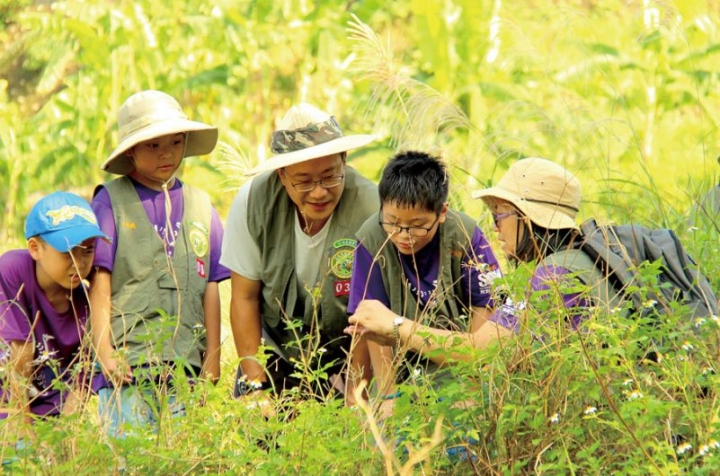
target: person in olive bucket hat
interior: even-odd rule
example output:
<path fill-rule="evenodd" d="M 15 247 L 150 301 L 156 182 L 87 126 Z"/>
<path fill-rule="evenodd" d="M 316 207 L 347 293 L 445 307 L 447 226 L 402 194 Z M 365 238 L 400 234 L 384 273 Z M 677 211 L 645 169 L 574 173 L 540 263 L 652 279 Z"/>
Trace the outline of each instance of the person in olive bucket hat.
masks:
<path fill-rule="evenodd" d="M 272 136 L 271 149 L 274 154 L 249 172 L 254 177 L 240 189 L 230 209 L 222 249 L 221 263 L 231 270 L 232 291 L 230 316 L 235 343 L 240 360 L 234 392 L 235 397 L 258 399 L 261 404 L 266 404 L 268 393 L 280 394 L 283 390 L 299 387 L 309 395 L 323 396 L 336 389 L 343 391 L 351 403 L 355 377 L 368 378 L 369 365 L 354 363 L 354 371 L 344 373 L 352 339 L 342 334 L 347 322 L 346 308 L 348 300 L 356 232 L 367 218 L 379 209 L 377 186 L 347 165 L 347 151 L 361 147 L 375 139 L 373 135 L 344 135 L 335 117 L 311 105 L 302 103 L 289 109 Z M 329 379 L 299 378 L 327 365 Z M 258 351 L 263 341 L 265 353 Z"/>
<path fill-rule="evenodd" d="M 124 427 L 157 425 L 156 416 L 161 414 L 184 415 L 184 403 L 176 401 L 170 376 L 183 371 L 190 379 L 203 378 L 216 382 L 220 375 L 220 300 L 218 283 L 229 278 L 230 271 L 219 264 L 223 226 L 208 194 L 179 180 L 176 175 L 185 157 L 210 154 L 214 149 L 218 138 L 217 128 L 188 118 L 175 98 L 161 91 L 147 90 L 131 95 L 118 110 L 118 145 L 102 165 L 102 169 L 121 176 L 98 187 L 91 204 L 105 233 L 112 238 L 112 244 L 97 243 L 94 265 L 98 270 L 90 290 L 92 307 L 91 332 L 99 363 L 107 385 L 98 392 L 100 416 L 113 436 L 124 436 Z"/>

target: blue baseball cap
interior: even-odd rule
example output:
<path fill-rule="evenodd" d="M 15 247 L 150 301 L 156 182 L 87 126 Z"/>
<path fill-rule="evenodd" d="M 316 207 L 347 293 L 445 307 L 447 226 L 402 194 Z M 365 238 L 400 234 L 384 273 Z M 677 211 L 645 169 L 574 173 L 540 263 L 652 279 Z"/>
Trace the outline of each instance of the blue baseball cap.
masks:
<path fill-rule="evenodd" d="M 86 200 L 72 193 L 66 192 L 55 192 L 40 199 L 32 208 L 25 222 L 25 239 L 38 236 L 57 250 L 64 253 L 79 245 L 89 238 L 102 238 L 109 241 L 109 237 L 100 230 L 96 216 Z"/>

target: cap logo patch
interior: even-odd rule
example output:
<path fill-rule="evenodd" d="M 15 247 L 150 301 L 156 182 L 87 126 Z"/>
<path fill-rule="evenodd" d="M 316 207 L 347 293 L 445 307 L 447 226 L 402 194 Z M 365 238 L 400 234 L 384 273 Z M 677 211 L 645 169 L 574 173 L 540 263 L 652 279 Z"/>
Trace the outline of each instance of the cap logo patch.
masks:
<path fill-rule="evenodd" d="M 90 223 L 96 225 L 97 221 L 93 213 L 86 209 L 76 206 L 65 205 L 59 209 L 47 211 L 46 214 L 52 221 L 53 226 L 57 226 L 66 221 L 73 220 L 76 216 L 84 219 Z"/>

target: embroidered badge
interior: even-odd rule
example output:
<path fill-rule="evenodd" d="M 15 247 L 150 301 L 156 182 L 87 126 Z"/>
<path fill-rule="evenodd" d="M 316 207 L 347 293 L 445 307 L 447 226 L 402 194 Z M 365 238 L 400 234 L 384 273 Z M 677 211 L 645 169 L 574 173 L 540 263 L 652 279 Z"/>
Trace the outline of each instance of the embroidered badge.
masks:
<path fill-rule="evenodd" d="M 353 254 L 355 251 L 355 247 L 356 241 L 348 238 L 344 238 L 333 243 L 333 248 L 337 249 L 330 260 L 330 270 L 335 277 L 339 279 L 349 279 L 352 275 L 352 270 Z"/>
<path fill-rule="evenodd" d="M 209 247 L 209 232 L 205 226 L 198 222 L 192 221 L 190 223 L 189 240 L 194 254 L 199 258 L 203 258 L 208 253 Z"/>

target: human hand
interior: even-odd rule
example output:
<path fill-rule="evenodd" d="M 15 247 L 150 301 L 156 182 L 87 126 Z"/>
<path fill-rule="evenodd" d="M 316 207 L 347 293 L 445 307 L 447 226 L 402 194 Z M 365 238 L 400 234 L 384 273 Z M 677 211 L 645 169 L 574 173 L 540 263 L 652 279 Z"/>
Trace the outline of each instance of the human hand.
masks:
<path fill-rule="evenodd" d="M 350 326 L 344 328 L 345 333 L 351 335 L 359 335 L 375 342 L 381 345 L 394 345 L 395 341 L 393 335 L 393 320 L 398 316 L 389 309 L 382 302 L 375 300 L 363 300 L 359 304 L 354 314 L 349 319 Z"/>
<path fill-rule="evenodd" d="M 132 382 L 132 376 L 130 366 L 121 358 L 116 355 L 114 351 L 106 355 L 99 355 L 99 361 L 104 377 L 115 387 L 121 387 Z"/>

